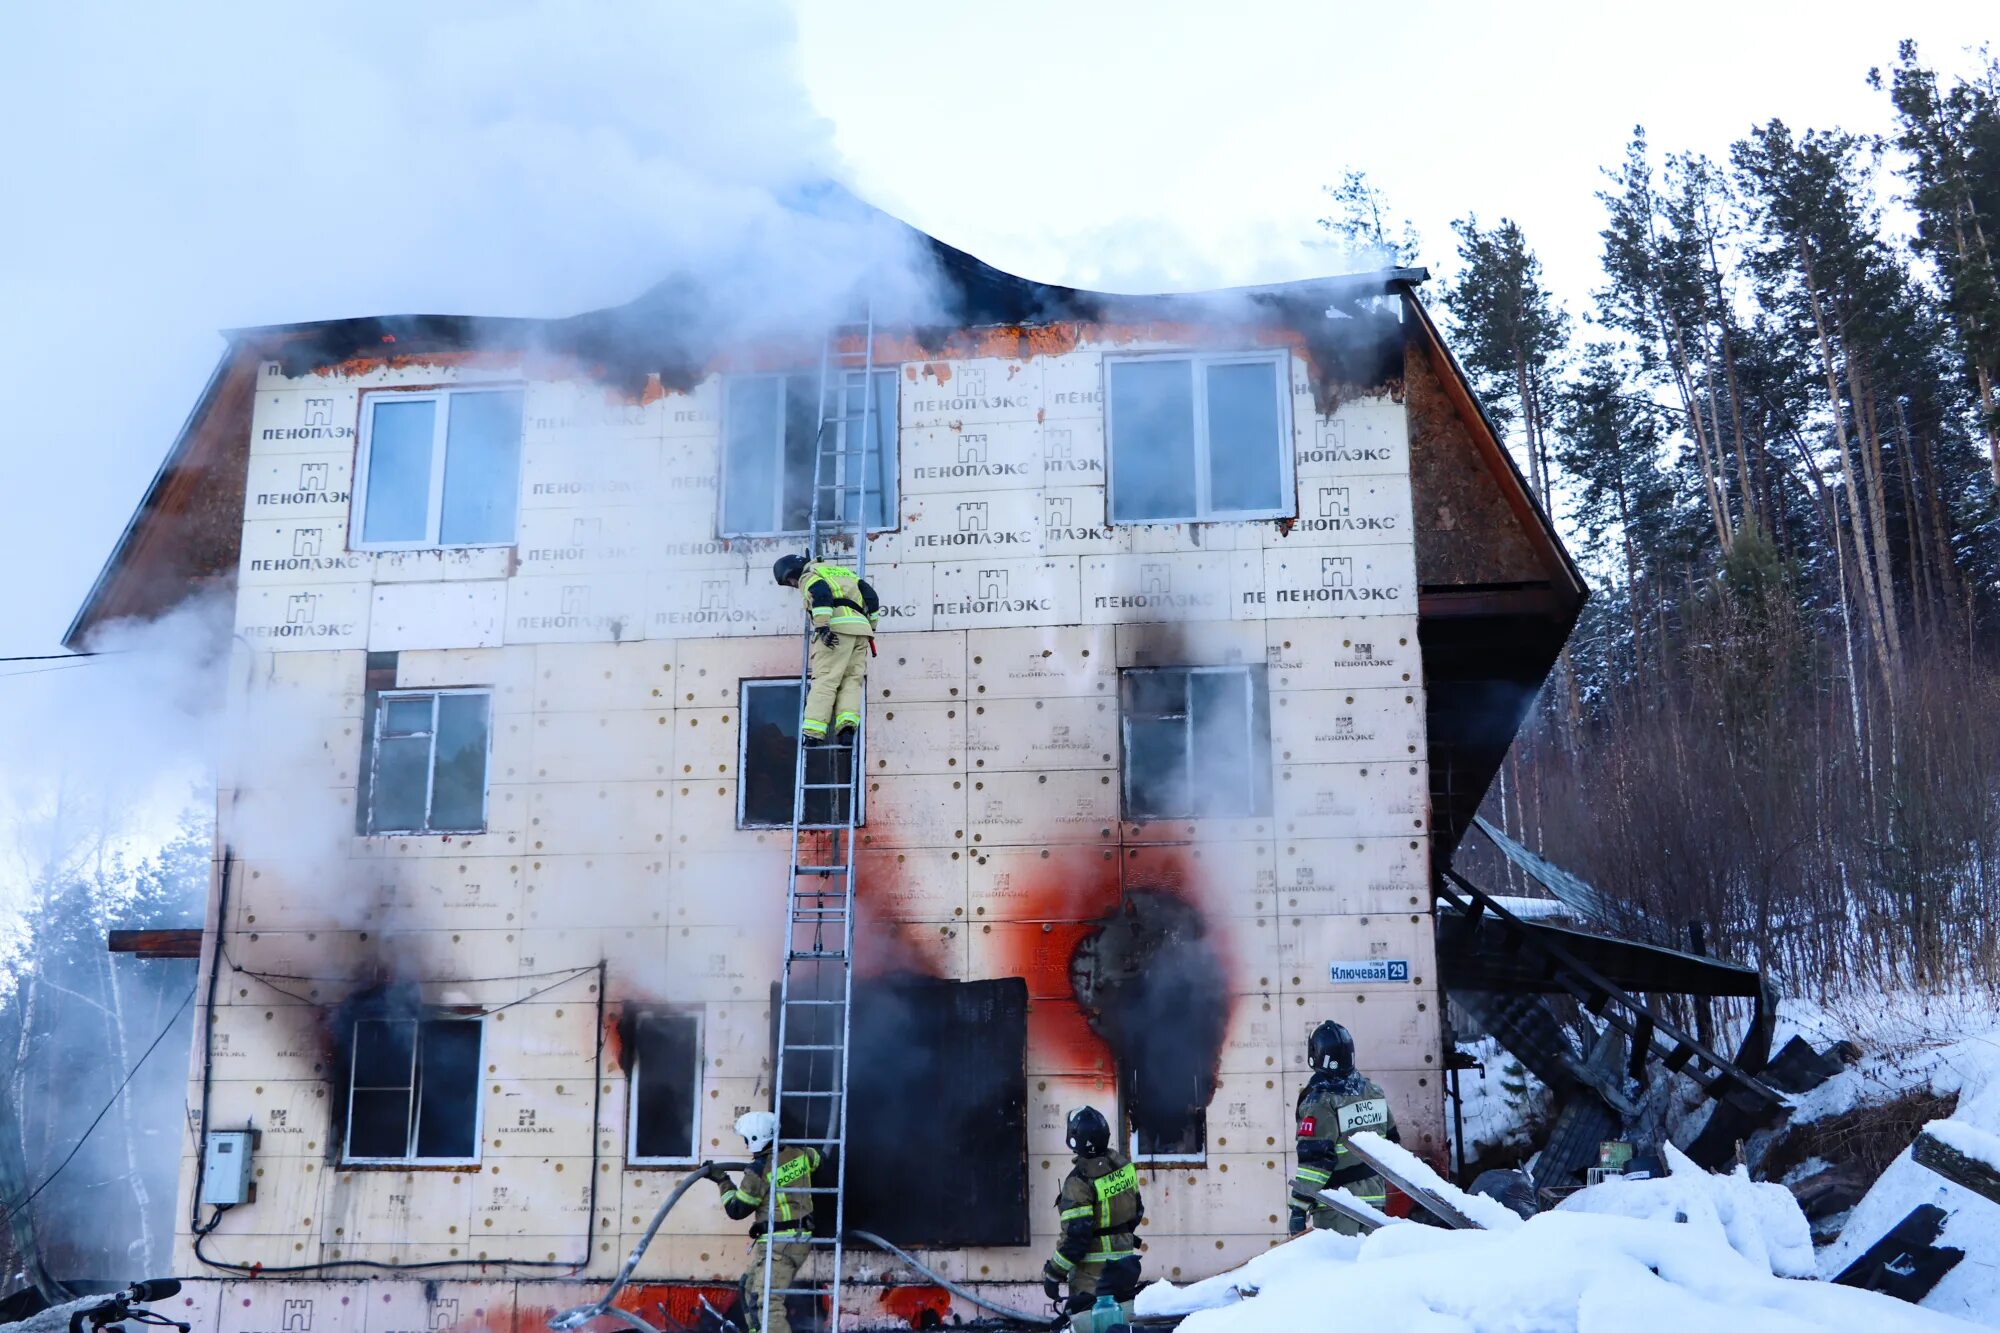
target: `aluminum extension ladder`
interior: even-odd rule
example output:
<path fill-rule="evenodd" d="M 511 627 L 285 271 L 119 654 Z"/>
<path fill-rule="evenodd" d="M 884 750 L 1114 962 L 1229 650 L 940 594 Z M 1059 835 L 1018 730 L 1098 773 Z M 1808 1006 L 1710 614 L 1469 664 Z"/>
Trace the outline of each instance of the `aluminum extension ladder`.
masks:
<path fill-rule="evenodd" d="M 766 1245 L 760 1330 L 769 1327 L 769 1303 L 793 1295 L 826 1296 L 828 1330 L 839 1330 L 844 1264 L 848 1042 L 851 1025 L 855 836 L 866 731 L 866 707 L 851 744 L 806 745 L 803 726 L 799 728 L 784 957 L 780 980 L 773 1092 L 779 1127 L 766 1206 L 766 1230 L 778 1230 L 777 1207 L 780 1196 L 810 1198 L 821 1221 L 831 1200 L 832 1234 L 810 1238 L 813 1252 L 829 1256 L 820 1269 L 827 1285 L 772 1288 L 773 1244 Z M 808 540 L 809 559 L 827 556 L 827 538 L 846 533 L 852 542 L 851 568 L 865 573 L 870 491 L 880 500 L 884 487 L 869 471 L 882 467 L 886 451 L 872 447 L 879 425 L 873 378 L 875 330 L 870 307 L 859 322 L 830 327 L 823 345 Z M 822 1152 L 822 1171 L 781 1189 L 774 1177 L 783 1148 L 814 1147 Z M 802 638 L 801 719 L 813 631 L 809 622 Z M 820 1183 L 830 1165 L 834 1183 Z"/>

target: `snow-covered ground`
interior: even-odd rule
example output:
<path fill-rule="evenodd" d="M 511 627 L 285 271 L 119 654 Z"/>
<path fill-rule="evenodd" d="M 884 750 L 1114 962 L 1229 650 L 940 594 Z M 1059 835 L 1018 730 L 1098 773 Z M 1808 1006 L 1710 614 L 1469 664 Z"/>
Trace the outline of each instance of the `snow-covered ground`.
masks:
<path fill-rule="evenodd" d="M 1974 1157 L 2000 1133 L 2000 998 L 1960 993 L 1946 997 L 1878 996 L 1861 1005 L 1833 1005 L 1818 1009 L 1788 1001 L 1781 1016 L 1817 1045 L 1844 1036 L 1856 1041 L 1866 1053 L 1857 1065 L 1797 1100 L 1794 1122 L 1837 1113 L 1917 1087 L 1960 1096 L 1951 1120 L 1937 1123 L 1933 1132 Z M 1818 1256 L 1821 1274 L 1837 1273 L 1918 1205 L 1935 1204 L 1949 1214 L 1937 1244 L 1963 1249 L 1966 1256 L 1925 1299 L 1924 1306 L 1990 1327 L 2000 1327 L 2000 1204 L 1949 1182 L 1913 1160 L 1907 1149 L 1892 1163 L 1850 1215 L 1839 1239 Z"/>
<path fill-rule="evenodd" d="M 1932 1333 L 1969 1327 L 1957 1320 L 1880 1295 L 1798 1278 L 1811 1272 L 1813 1260 L 1805 1220 L 1783 1187 L 1709 1174 L 1679 1158 L 1664 1180 L 1611 1182 L 1573 1195 L 1561 1208 L 1496 1231 L 1449 1231 L 1409 1222 L 1387 1226 L 1365 1240 L 1312 1232 L 1256 1258 L 1235 1271 L 1184 1287 L 1156 1283 L 1138 1298 L 1139 1315 L 1187 1314 L 1182 1333 L 1263 1333 L 1364 1328 L 1410 1333 Z"/>
<path fill-rule="evenodd" d="M 1459 1070 L 1457 1086 L 1463 1099 L 1464 1156 L 1469 1160 L 1490 1160 L 1496 1156 L 1505 1158 L 1510 1148 L 1524 1156 L 1539 1129 L 1547 1123 L 1551 1111 L 1548 1089 L 1491 1036 L 1458 1043 L 1458 1050 L 1476 1062 L 1476 1067 Z"/>

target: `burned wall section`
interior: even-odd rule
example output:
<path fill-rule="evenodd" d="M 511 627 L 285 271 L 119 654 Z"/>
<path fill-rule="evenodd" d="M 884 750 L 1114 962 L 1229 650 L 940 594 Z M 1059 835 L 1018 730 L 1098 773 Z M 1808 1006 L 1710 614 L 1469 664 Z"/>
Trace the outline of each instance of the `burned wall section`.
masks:
<path fill-rule="evenodd" d="M 236 689 L 287 726 L 262 732 L 223 783 L 221 834 L 237 859 L 224 941 L 233 964 L 275 977 L 368 977 L 384 934 L 399 941 L 426 1004 L 484 1011 L 477 1161 L 449 1170 L 337 1168 L 323 1012 L 352 985 L 225 974 L 217 1016 L 213 1123 L 264 1127 L 259 1202 L 232 1211 L 205 1250 L 243 1263 L 573 1261 L 589 1238 L 589 1274 L 614 1268 L 683 1170 L 627 1164 L 628 1044 L 597 1026 L 596 1004 L 663 1006 L 699 1019 L 699 1156 L 737 1158 L 736 1116 L 770 1102 L 770 987 L 779 965 L 789 832 L 738 824 L 745 774 L 743 681 L 796 676 L 798 601 L 768 571 L 795 538 L 717 536 L 727 398 L 716 376 L 628 395 L 523 356 L 263 368 L 252 426 L 236 624 L 250 650 Z M 1016 986 L 1020 1055 L 990 1052 L 1014 1018 L 979 1020 L 977 1072 L 1020 1077 L 1021 1127 L 973 1154 L 980 1172 L 1025 1161 L 1026 1245 L 984 1229 L 935 1232 L 970 1246 L 963 1271 L 994 1282 L 1032 1282 L 1055 1235 L 1067 1111 L 1148 1098 L 1156 1066 L 1178 1105 L 1205 1097 L 1200 1150 L 1146 1166 L 1148 1270 L 1183 1280 L 1250 1258 L 1279 1238 L 1306 1034 L 1325 1016 L 1347 1022 L 1417 1151 L 1443 1147 L 1428 907 L 1428 806 L 1409 432 L 1392 380 L 1322 396 L 1387 370 L 1329 370 L 1298 328 L 1275 319 L 1228 346 L 1278 352 L 1296 513 L 1284 522 L 1108 524 L 1104 357 L 1215 345 L 1216 328 L 1154 322 L 960 331 L 941 356 L 883 345 L 896 377 L 897 523 L 868 539 L 868 570 L 888 609 L 868 685 L 867 824 L 860 834 L 860 976 L 914 988 L 916 1037 L 867 1040 L 896 1052 L 870 1080 L 871 1122 L 897 1127 L 967 1080 L 942 995 Z M 373 552 L 354 548 L 350 530 L 361 417 L 376 391 L 525 383 L 517 540 L 512 547 Z M 1122 673 L 1185 666 L 1259 677 L 1269 738 L 1262 773 L 1226 773 L 1211 750 L 1201 776 L 1259 794 L 1241 813 L 1128 819 Z M 388 689 L 477 689 L 491 698 L 484 828 L 442 836 L 356 835 L 373 708 Z M 648 1252 L 641 1276 L 729 1282 L 739 1269 L 743 1230 L 695 1191 Z M 1005 1171 L 962 1186 L 994 1204 L 978 1227 L 1021 1218 Z M 1072 964 L 1109 940 L 1106 972 L 1080 1000 Z M 1157 988 L 1131 957 L 1174 958 L 1183 986 Z M 791 756 L 765 739 L 747 765 Z M 1013 1106 L 1014 1084 L 974 1099 Z"/>

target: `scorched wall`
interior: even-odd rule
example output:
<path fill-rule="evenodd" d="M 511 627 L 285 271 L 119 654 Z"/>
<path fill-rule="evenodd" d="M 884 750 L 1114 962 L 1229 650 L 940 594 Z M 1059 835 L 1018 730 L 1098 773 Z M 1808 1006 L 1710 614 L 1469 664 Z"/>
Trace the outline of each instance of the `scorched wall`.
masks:
<path fill-rule="evenodd" d="M 734 1116 L 769 1103 L 769 990 L 779 962 L 788 834 L 738 827 L 740 681 L 798 673 L 797 594 L 772 585 L 769 562 L 797 541 L 716 539 L 723 380 L 622 398 L 568 364 L 470 355 L 259 374 L 243 531 L 233 705 L 244 722 L 219 801 L 228 872 L 208 1123 L 259 1128 L 256 1201 L 224 1213 L 202 1255 L 240 1265 L 535 1261 L 609 1274 L 684 1169 L 628 1166 L 620 1006 L 669 1005 L 699 1018 L 701 1153 L 740 1157 Z M 938 1268 L 971 1281 L 1030 1281 L 1053 1245 L 1067 1110 L 1119 1105 L 1113 1059 L 1073 994 L 1074 948 L 1135 892 L 1191 904 L 1219 956 L 1227 992 L 1202 1159 L 1145 1170 L 1147 1273 L 1186 1279 L 1224 1269 L 1280 1240 L 1306 1034 L 1328 1016 L 1355 1030 L 1361 1065 L 1390 1090 L 1407 1144 L 1440 1159 L 1442 1087 L 1428 887 L 1428 805 L 1406 422 L 1396 393 L 1358 391 L 1321 416 L 1306 352 L 1287 348 L 1295 521 L 1107 526 L 1103 356 L 1178 345 L 1130 330 L 1081 329 L 1050 354 L 895 363 L 899 494 L 893 529 L 870 539 L 867 570 L 889 607 L 870 679 L 861 969 L 1026 980 L 1030 1247 L 934 1253 Z M 355 551 L 349 529 L 363 400 L 380 392 L 475 383 L 525 385 L 516 540 L 475 550 Z M 347 999 L 378 985 L 412 986 L 425 1005 L 484 1015 L 475 1158 L 455 1166 L 343 1166 Z M 1269 813 L 1245 818 L 1128 822 L 1122 808 L 1120 673 L 1135 666 L 1263 666 L 1269 716 Z M 490 689 L 484 833 L 370 837 L 356 832 L 356 803 L 369 757 L 371 689 Z M 747 1246 L 705 1185 L 680 1206 L 639 1272 L 662 1279 L 733 1280 Z M 1336 984 L 1331 963 L 1407 961 L 1409 981 Z M 184 1205 L 178 1270 L 217 1273 L 195 1258 Z"/>

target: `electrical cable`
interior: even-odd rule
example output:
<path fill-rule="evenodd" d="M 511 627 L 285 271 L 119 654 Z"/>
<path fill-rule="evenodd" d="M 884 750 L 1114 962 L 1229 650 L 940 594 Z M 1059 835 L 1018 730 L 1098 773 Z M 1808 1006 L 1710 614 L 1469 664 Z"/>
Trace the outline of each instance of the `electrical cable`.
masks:
<path fill-rule="evenodd" d="M 602 964 L 591 964 L 564 971 L 526 974 L 516 977 L 423 980 L 413 983 L 420 986 L 438 986 L 484 984 L 535 979 L 554 975 L 558 980 L 505 1003 L 478 1009 L 479 1016 L 488 1016 L 530 1001 L 592 971 L 601 969 Z M 315 997 L 304 995 L 275 984 L 276 980 L 284 980 L 352 983 L 353 978 L 302 977 L 255 971 L 239 965 L 224 949 L 223 958 L 235 973 L 255 979 L 273 991 L 310 1006 L 320 1006 L 325 1002 Z M 600 978 L 600 996 L 603 988 Z"/>
<path fill-rule="evenodd" d="M 80 661 L 72 663 L 7 672 L 0 672 L 0 679 L 29 676 L 73 669 L 74 667 L 94 664 L 88 661 Z"/>
<path fill-rule="evenodd" d="M 294 1265 L 243 1264 L 209 1257 L 202 1248 L 233 1205 L 218 1204 L 205 1226 L 200 1221 L 200 1198 L 206 1153 L 198 1153 L 194 1186 L 190 1198 L 190 1226 L 195 1260 L 210 1268 L 256 1276 L 283 1273 L 308 1273 L 347 1269 L 401 1273 L 449 1269 L 504 1267 L 581 1272 L 590 1262 L 597 1218 L 596 1195 L 601 1149 L 602 1060 L 604 1048 L 605 962 L 600 962 L 564 972 L 528 974 L 524 977 L 478 979 L 492 981 L 517 980 L 559 975 L 561 980 L 482 1015 L 515 1005 L 595 969 L 598 973 L 596 1087 L 591 1134 L 591 1198 L 582 1258 L 574 1261 L 503 1258 L 466 1258 L 406 1263 L 366 1260 L 326 1260 Z M 204 1136 L 208 1130 L 212 1079 L 212 1038 L 218 980 L 221 964 L 316 1008 L 319 1002 L 278 987 L 263 976 L 237 968 L 224 949 L 229 880 L 234 852 L 225 846 L 222 873 L 217 893 L 217 922 L 205 1008 L 200 1123 Z M 464 981 L 424 984 L 472 984 Z"/>
<path fill-rule="evenodd" d="M 107 655 L 97 651 L 71 652 L 9 656 L 0 656 L 0 663 L 36 661 L 81 659 Z"/>
<path fill-rule="evenodd" d="M 12 1218 L 16 1213 L 32 1204 L 39 1195 L 71 1162 L 118 1100 L 139 1070 L 168 1034 L 193 999 L 196 987 L 191 986 L 187 994 L 160 1031 L 125 1075 L 109 1098 L 62 1161 L 23 1199 L 0 1215 L 0 1224 Z"/>

